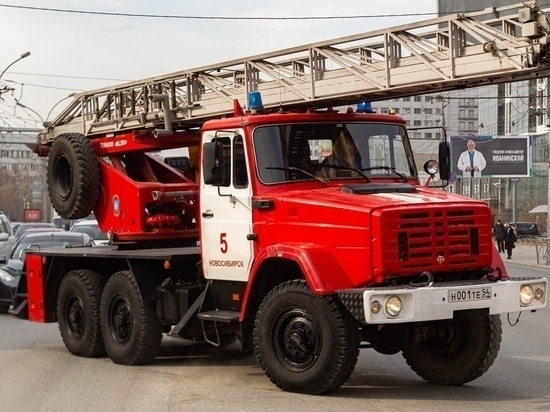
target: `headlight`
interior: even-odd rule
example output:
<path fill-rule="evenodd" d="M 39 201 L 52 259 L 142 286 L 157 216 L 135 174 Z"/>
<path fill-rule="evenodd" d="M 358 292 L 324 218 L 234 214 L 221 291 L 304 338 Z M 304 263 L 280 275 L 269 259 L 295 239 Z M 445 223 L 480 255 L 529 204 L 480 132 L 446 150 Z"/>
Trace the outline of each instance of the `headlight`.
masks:
<path fill-rule="evenodd" d="M 533 290 L 531 286 L 529 285 L 525 285 L 521 287 L 520 292 L 520 302 L 522 306 L 527 306 L 532 303 L 533 300 L 535 295 Z"/>
<path fill-rule="evenodd" d="M 403 304 L 401 299 L 397 296 L 391 296 L 386 300 L 385 307 L 386 312 L 388 316 L 394 318 L 398 316 L 401 312 L 403 308 Z"/>
<path fill-rule="evenodd" d="M 11 282 L 15 280 L 15 279 L 13 276 L 6 272 L 2 271 L 0 271 L 0 280 L 4 282 Z"/>

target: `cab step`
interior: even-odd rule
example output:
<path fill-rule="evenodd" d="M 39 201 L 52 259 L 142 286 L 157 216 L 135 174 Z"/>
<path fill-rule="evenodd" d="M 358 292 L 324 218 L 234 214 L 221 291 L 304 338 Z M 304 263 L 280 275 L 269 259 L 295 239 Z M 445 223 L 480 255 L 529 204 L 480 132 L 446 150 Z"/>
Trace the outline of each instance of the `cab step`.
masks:
<path fill-rule="evenodd" d="M 202 312 L 197 314 L 197 318 L 202 321 L 218 322 L 227 323 L 238 320 L 241 313 L 236 311 L 222 310 L 212 310 L 210 311 Z"/>

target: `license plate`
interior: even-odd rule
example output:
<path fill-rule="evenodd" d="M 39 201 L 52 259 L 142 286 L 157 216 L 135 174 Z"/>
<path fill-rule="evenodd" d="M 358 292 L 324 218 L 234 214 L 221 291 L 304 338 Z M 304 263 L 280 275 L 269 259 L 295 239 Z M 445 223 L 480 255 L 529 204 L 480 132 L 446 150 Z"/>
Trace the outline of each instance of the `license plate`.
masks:
<path fill-rule="evenodd" d="M 457 302 L 470 301 L 487 300 L 491 300 L 492 294 L 491 287 L 482 287 L 484 288 L 461 289 L 457 289 L 448 291 L 448 302 L 452 303 Z"/>

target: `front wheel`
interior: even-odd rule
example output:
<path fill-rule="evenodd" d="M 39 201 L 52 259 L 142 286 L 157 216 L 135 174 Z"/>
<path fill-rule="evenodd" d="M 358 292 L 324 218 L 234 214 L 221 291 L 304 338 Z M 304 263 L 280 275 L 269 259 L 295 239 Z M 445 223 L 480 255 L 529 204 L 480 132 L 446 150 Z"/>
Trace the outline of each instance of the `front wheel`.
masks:
<path fill-rule="evenodd" d="M 131 365 L 145 364 L 153 361 L 160 348 L 162 337 L 162 326 L 157 317 L 154 302 L 144 302 L 135 278 L 130 271 L 120 271 L 111 276 L 105 287 L 101 304 L 101 323 L 103 339 L 107 353 L 113 362 L 120 364 Z"/>
<path fill-rule="evenodd" d="M 488 315 L 486 311 L 478 310 L 455 312 L 453 319 L 426 323 L 422 325 L 426 337 L 423 341 L 404 345 L 403 356 L 413 371 L 426 380 L 432 383 L 444 385 L 460 385 L 476 379 L 488 370 L 496 358 L 500 347 L 502 331 L 501 321 L 499 315 Z"/>
<path fill-rule="evenodd" d="M 275 287 L 266 297 L 258 310 L 254 326 L 253 339 L 254 350 L 261 367 L 272 382 L 278 387 L 286 391 L 310 394 L 322 394 L 337 389 L 347 380 L 353 371 L 359 355 L 359 338 L 358 329 L 349 313 L 331 296 L 315 296 L 304 281 L 291 281 Z"/>

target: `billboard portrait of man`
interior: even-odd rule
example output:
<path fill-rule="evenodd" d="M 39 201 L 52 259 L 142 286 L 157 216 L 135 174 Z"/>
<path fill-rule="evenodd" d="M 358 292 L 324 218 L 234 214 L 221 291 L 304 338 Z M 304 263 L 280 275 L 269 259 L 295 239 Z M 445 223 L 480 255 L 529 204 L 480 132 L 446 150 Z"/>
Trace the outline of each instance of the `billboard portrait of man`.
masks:
<path fill-rule="evenodd" d="M 450 136 L 451 162 L 451 168 L 459 178 L 514 177 L 530 177 L 532 169 L 532 159 L 531 146 L 532 138 L 528 136 L 463 136 Z"/>
<path fill-rule="evenodd" d="M 485 168 L 487 164 L 486 160 L 484 156 L 480 151 L 476 150 L 476 142 L 472 139 L 467 140 L 467 151 L 462 152 L 457 162 L 457 168 L 463 172 L 463 177 L 481 177 L 482 173 L 481 173 Z"/>

